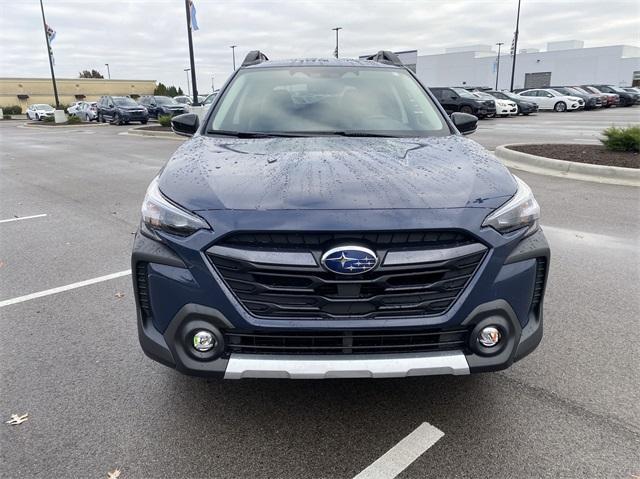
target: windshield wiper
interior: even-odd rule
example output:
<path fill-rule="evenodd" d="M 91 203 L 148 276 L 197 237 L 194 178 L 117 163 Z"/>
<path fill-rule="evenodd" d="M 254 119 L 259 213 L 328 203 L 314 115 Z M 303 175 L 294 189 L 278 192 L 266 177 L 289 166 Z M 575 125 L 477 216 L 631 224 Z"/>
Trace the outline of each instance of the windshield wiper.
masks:
<path fill-rule="evenodd" d="M 211 134 L 225 136 L 231 136 L 239 138 L 258 138 L 281 137 L 291 137 L 300 136 L 300 135 L 284 133 L 272 132 L 261 132 L 239 131 L 217 130 L 210 130 L 206 133 Z"/>
<path fill-rule="evenodd" d="M 380 133 L 367 131 L 349 130 L 339 130 L 333 131 L 327 130 L 329 131 L 307 131 L 303 132 L 308 136 L 334 136 L 357 137 L 377 137 L 398 138 L 398 136 L 386 133 Z"/>

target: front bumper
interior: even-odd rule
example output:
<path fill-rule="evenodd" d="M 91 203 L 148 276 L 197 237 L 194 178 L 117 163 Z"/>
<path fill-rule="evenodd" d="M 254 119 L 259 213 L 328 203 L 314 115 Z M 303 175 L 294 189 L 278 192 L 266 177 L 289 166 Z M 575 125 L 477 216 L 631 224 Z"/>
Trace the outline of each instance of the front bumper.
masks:
<path fill-rule="evenodd" d="M 133 271 L 139 273 L 141 265 L 152 265 L 148 283 L 141 283 L 134 277 L 134 289 L 136 294 L 139 340 L 146 355 L 185 374 L 234 379 L 252 377 L 273 378 L 401 377 L 421 375 L 450 374 L 456 375 L 504 369 L 534 350 L 542 338 L 542 300 L 549 262 L 549 246 L 540 230 L 529 238 L 512 240 L 507 248 L 498 248 L 491 252 L 482 269 L 452 310 L 436 318 L 378 321 L 377 326 L 371 321 L 332 322 L 322 321 L 311 322 L 262 320 L 239 314 L 243 307 L 214 291 L 203 291 L 199 264 L 187 268 L 184 258 L 166 245 L 137 233 L 132 258 Z M 464 327 L 470 332 L 465 342 L 454 349 L 405 353 L 351 354 L 249 354 L 231 351 L 228 347 L 214 359 L 199 356 L 190 345 L 190 333 L 199 328 L 218 331 L 224 345 L 225 332 L 258 332 L 277 335 L 293 331 L 337 331 L 376 327 L 379 331 L 436 331 L 451 326 Z M 498 350 L 488 351 L 479 347 L 474 333 L 480 326 L 498 324 L 506 337 Z M 532 306 L 536 283 L 541 282 L 537 306 Z M 537 265 L 542 258 L 547 266 L 540 280 Z M 221 284 L 212 284 L 211 288 L 220 288 Z"/>

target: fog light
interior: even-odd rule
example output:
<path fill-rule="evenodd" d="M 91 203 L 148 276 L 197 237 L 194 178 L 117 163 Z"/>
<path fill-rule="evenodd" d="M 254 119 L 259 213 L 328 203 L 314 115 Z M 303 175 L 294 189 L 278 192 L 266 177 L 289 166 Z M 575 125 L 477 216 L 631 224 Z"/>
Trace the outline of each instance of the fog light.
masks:
<path fill-rule="evenodd" d="M 201 352 L 205 352 L 209 351 L 216 346 L 217 341 L 212 333 L 208 331 L 204 330 L 199 330 L 194 334 L 193 339 L 193 346 L 197 351 Z"/>
<path fill-rule="evenodd" d="M 501 336 L 500 332 L 496 327 L 492 326 L 487 327 L 483 328 L 478 336 L 478 340 L 480 343 L 482 345 L 489 348 L 494 346 L 501 340 Z"/>

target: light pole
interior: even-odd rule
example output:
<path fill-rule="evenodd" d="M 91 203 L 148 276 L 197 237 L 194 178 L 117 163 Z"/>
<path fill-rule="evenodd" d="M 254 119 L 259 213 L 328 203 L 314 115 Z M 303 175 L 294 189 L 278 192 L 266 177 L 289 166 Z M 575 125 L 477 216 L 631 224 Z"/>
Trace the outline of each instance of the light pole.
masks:
<path fill-rule="evenodd" d="M 106 69 L 107 67 L 108 79 L 111 79 L 110 74 L 109 64 L 107 63 L 105 63 Z"/>
<path fill-rule="evenodd" d="M 187 27 L 188 37 L 188 42 L 190 62 L 191 79 L 192 87 L 193 98 L 192 103 L 193 106 L 199 106 L 196 76 L 194 54 L 193 48 L 192 33 L 192 29 L 191 8 L 192 4 L 191 0 L 185 0 L 185 6 Z M 188 89 L 189 87 L 189 82 L 187 81 Z M 194 11 L 195 14 L 195 8 Z"/>
<path fill-rule="evenodd" d="M 519 24 L 520 12 L 521 0 L 518 0 L 517 18 L 516 25 L 516 29 L 514 34 L 513 45 L 513 52 L 512 67 L 510 87 L 510 91 L 513 92 L 514 86 L 514 81 L 516 61 L 517 49 L 518 38 L 519 32 Z"/>
<path fill-rule="evenodd" d="M 215 90 L 214 85 L 214 77 L 212 74 L 211 78 L 211 82 L 212 92 L 216 91 Z"/>
<path fill-rule="evenodd" d="M 496 68 L 496 83 L 495 90 L 497 91 L 498 90 L 499 76 L 500 60 L 501 46 L 505 43 L 501 42 L 495 43 L 498 47 L 497 63 Z"/>
<path fill-rule="evenodd" d="M 233 65 L 233 69 L 234 71 L 236 70 L 235 57 L 235 49 L 237 46 L 235 45 L 230 46 L 230 47 L 232 50 Z"/>
<path fill-rule="evenodd" d="M 339 56 L 339 30 L 343 29 L 341 28 L 343 27 L 336 27 L 331 29 L 336 32 L 336 45 L 334 53 L 334 55 L 337 59 Z"/>
<path fill-rule="evenodd" d="M 50 44 L 49 34 L 47 28 L 42 0 L 40 0 L 41 11 L 47 49 L 52 80 L 53 85 L 54 95 L 56 105 L 56 109 L 60 108 L 57 86 L 55 76 L 53 64 L 52 55 Z"/>
<path fill-rule="evenodd" d="M 188 96 L 190 96 L 191 95 L 190 90 L 189 77 L 189 73 L 191 69 L 189 68 L 185 68 L 184 71 L 186 72 L 187 84 L 188 92 Z"/>

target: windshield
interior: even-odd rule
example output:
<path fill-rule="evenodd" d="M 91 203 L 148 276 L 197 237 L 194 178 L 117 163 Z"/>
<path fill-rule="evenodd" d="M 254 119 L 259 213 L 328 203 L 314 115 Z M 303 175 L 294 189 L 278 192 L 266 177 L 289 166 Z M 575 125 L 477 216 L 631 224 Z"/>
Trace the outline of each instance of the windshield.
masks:
<path fill-rule="evenodd" d="M 493 91 L 489 94 L 492 96 L 496 98 L 504 100 L 507 100 L 511 97 L 508 97 L 506 93 L 495 91 Z"/>
<path fill-rule="evenodd" d="M 247 69 L 238 73 L 216 106 L 207 128 L 208 133 L 250 132 L 312 136 L 331 134 L 352 134 L 358 136 L 405 136 L 414 137 L 452 134 L 450 129 L 426 93 L 408 72 L 401 69 L 362 67 L 295 66 L 294 67 Z"/>
<path fill-rule="evenodd" d="M 47 104 L 38 104 L 34 106 L 36 109 L 48 111 L 53 111 L 54 109 L 53 107 Z"/>
<path fill-rule="evenodd" d="M 477 91 L 472 93 L 479 98 L 484 98 L 493 100 L 496 98 L 489 93 Z"/>
<path fill-rule="evenodd" d="M 463 88 L 452 88 L 452 90 L 462 97 L 467 98 L 473 99 L 477 99 L 477 98 L 474 94 Z"/>
<path fill-rule="evenodd" d="M 172 98 L 168 97 L 156 96 L 155 98 L 156 104 L 161 105 L 178 105 L 178 103 Z"/>
<path fill-rule="evenodd" d="M 618 93 L 628 93 L 625 90 L 619 87 L 611 86 L 610 89 Z"/>
<path fill-rule="evenodd" d="M 133 99 L 126 97 L 113 97 L 113 100 L 116 105 L 121 106 L 139 106 Z"/>

